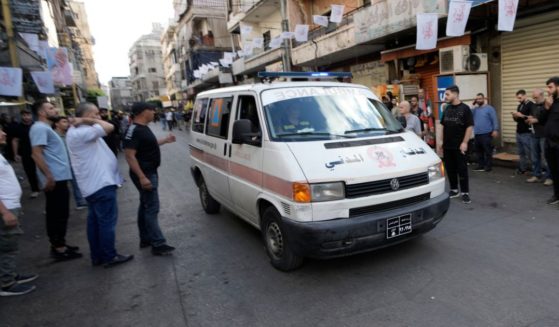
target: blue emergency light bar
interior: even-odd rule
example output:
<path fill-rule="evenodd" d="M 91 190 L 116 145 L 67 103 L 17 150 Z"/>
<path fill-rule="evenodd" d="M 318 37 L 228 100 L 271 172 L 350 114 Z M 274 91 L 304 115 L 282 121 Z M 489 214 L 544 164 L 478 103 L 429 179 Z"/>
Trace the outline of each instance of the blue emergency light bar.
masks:
<path fill-rule="evenodd" d="M 282 77 L 287 78 L 305 78 L 312 79 L 310 78 L 316 79 L 316 78 L 320 79 L 345 78 L 352 78 L 352 72 L 267 72 L 261 71 L 263 72 L 258 72 L 257 76 L 260 78 L 278 78 Z"/>

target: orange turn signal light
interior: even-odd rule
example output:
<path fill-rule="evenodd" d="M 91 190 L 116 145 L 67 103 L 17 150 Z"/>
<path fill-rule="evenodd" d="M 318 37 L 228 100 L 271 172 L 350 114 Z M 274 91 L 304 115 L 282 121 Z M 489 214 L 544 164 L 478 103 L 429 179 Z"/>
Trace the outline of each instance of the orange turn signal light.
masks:
<path fill-rule="evenodd" d="M 304 183 L 300 183 L 294 182 L 292 185 L 293 196 L 293 200 L 296 202 L 301 203 L 310 203 L 311 201 L 311 192 L 309 184 Z"/>
<path fill-rule="evenodd" d="M 441 177 L 445 177 L 445 167 L 443 161 L 442 163 L 441 161 L 440 166 Z"/>

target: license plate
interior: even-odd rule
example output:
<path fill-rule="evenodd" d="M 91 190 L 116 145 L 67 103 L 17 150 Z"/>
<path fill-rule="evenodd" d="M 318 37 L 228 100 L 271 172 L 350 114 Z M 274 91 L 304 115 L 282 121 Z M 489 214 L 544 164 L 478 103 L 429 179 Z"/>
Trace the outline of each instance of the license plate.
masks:
<path fill-rule="evenodd" d="M 387 239 L 395 238 L 412 232 L 412 219 L 411 214 L 407 214 L 402 216 L 392 218 L 388 218 L 386 225 Z"/>

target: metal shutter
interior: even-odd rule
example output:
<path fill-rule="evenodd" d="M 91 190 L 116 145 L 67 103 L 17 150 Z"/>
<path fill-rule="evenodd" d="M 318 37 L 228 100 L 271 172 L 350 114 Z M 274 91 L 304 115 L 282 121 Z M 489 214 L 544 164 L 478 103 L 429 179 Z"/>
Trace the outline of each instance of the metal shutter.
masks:
<path fill-rule="evenodd" d="M 501 117 L 503 141 L 509 143 L 515 143 L 516 125 L 512 118 L 510 113 L 516 110 L 518 103 L 514 94 L 521 89 L 525 89 L 530 98 L 533 88 L 546 88 L 545 82 L 549 78 L 559 74 L 559 33 L 557 33 L 557 22 L 553 21 L 537 24 L 538 20 L 536 16 L 534 24 L 516 29 L 511 33 L 503 32 L 501 42 L 501 52 L 502 56 L 501 65 L 501 81 L 502 85 L 501 92 Z"/>

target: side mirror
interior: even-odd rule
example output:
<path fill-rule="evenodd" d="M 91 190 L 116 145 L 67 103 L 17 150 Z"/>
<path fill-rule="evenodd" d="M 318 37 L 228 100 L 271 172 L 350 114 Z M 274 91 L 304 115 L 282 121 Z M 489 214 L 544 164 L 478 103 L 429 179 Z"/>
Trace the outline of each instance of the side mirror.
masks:
<path fill-rule="evenodd" d="M 261 146 L 260 133 L 252 133 L 252 122 L 247 119 L 241 119 L 234 122 L 233 127 L 233 131 L 232 144 L 247 144 L 257 146 Z"/>

